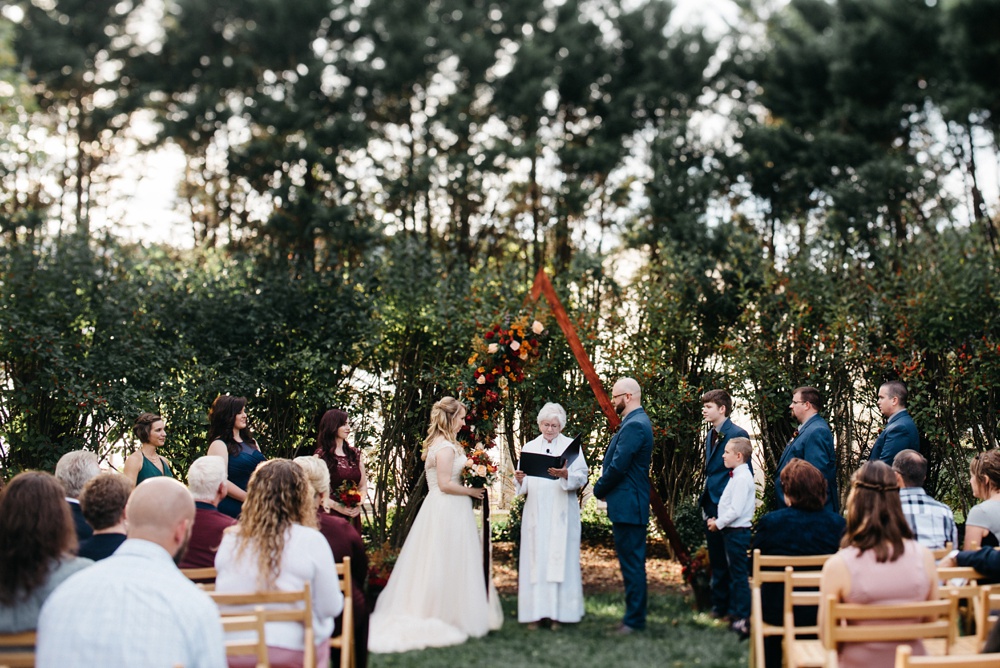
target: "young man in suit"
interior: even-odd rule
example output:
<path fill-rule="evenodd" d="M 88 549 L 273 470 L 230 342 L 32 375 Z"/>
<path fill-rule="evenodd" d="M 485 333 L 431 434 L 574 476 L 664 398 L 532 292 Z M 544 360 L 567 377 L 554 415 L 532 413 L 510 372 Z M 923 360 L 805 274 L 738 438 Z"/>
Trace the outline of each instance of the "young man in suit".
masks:
<path fill-rule="evenodd" d="M 904 450 L 920 451 L 919 433 L 916 426 L 906 408 L 907 402 L 907 389 L 901 381 L 890 381 L 882 385 L 879 390 L 877 403 L 882 415 L 888 419 L 885 426 L 876 439 L 870 454 L 869 460 L 880 460 L 891 466 L 897 454 Z"/>
<path fill-rule="evenodd" d="M 835 512 L 839 511 L 839 501 L 836 477 L 836 458 L 832 433 L 828 424 L 818 413 L 822 406 L 819 390 L 807 386 L 796 388 L 789 409 L 800 425 L 784 449 L 774 476 L 775 494 L 775 509 L 780 509 L 786 506 L 780 480 L 780 474 L 782 470 L 792 458 L 800 458 L 814 465 L 824 476 L 828 485 L 828 493 L 825 507 Z"/>
<path fill-rule="evenodd" d="M 614 384 L 611 398 L 615 409 L 623 418 L 618 430 L 613 436 L 604 456 L 601 476 L 594 487 L 594 496 L 607 501 L 607 512 L 612 524 L 614 541 L 624 581 L 626 598 L 626 613 L 617 633 L 624 635 L 645 629 L 647 601 L 647 587 L 645 559 L 650 493 L 649 470 L 653 440 L 651 424 L 641 404 L 641 389 L 633 378 L 622 378 Z"/>
<path fill-rule="evenodd" d="M 732 422 L 730 418 L 733 403 L 729 393 L 721 389 L 713 389 L 701 396 L 703 417 L 710 427 L 705 439 L 705 488 L 699 501 L 705 519 L 718 517 L 718 503 L 730 479 L 729 470 L 722 459 L 725 446 L 733 438 L 740 437 L 750 439 L 747 431 Z M 706 530 L 706 541 L 711 569 L 712 616 L 720 619 L 726 616 L 729 605 L 730 582 L 728 562 L 722 533 Z"/>

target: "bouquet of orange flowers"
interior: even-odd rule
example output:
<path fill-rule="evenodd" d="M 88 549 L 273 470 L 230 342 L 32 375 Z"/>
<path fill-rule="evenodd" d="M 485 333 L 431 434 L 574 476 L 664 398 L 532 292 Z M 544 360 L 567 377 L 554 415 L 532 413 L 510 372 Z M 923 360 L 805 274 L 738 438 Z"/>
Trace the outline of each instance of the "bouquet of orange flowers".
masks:
<path fill-rule="evenodd" d="M 492 461 L 487 453 L 484 449 L 477 448 L 471 453 L 467 459 L 461 475 L 462 479 L 466 486 L 477 488 L 482 488 L 490 485 L 495 481 L 498 468 Z"/>
<path fill-rule="evenodd" d="M 340 504 L 349 508 L 354 508 L 360 505 L 362 500 L 358 484 L 352 480 L 344 480 L 337 489 L 333 498 Z"/>

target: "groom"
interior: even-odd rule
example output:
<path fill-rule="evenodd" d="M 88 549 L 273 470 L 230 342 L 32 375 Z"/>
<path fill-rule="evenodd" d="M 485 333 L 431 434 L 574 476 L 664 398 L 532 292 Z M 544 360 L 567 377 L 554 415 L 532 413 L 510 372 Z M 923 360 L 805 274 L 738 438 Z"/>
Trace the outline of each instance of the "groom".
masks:
<path fill-rule="evenodd" d="M 633 378 L 622 378 L 614 384 L 611 399 L 617 413 L 623 417 L 620 427 L 611 440 L 603 459 L 602 475 L 594 487 L 594 495 L 599 499 L 606 499 L 608 516 L 612 523 L 614 541 L 624 581 L 626 597 L 626 610 L 623 622 L 617 629 L 617 634 L 624 635 L 646 628 L 647 588 L 645 558 L 650 493 L 649 470 L 653 440 L 650 420 L 641 405 L 641 389 Z"/>

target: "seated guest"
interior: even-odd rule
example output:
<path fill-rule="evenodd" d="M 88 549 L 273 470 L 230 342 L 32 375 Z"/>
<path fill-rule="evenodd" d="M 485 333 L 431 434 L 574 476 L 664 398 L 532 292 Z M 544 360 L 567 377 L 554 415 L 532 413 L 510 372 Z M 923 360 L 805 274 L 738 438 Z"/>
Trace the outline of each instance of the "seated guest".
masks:
<path fill-rule="evenodd" d="M 55 476 L 64 487 L 66 501 L 69 505 L 72 515 L 78 542 L 90 537 L 94 532 L 83 516 L 78 499 L 86 482 L 100 473 L 97 457 L 93 452 L 82 450 L 65 453 L 57 463 L 55 470 Z"/>
<path fill-rule="evenodd" d="M 172 478 L 151 478 L 135 488 L 127 502 L 128 539 L 109 557 L 73 577 L 58 588 L 44 605 L 38 623 L 37 665 L 73 668 L 144 666 L 183 666 L 187 668 L 223 668 L 227 665 L 219 611 L 209 596 L 180 573 L 175 564 L 184 548 L 194 517 L 194 501 L 185 486 Z"/>
<path fill-rule="evenodd" d="M 923 486 L 927 470 L 927 460 L 917 451 L 910 449 L 900 451 L 895 457 L 892 464 L 900 488 L 900 497 L 904 514 L 917 542 L 932 550 L 945 548 L 949 541 L 954 548 L 958 546 L 957 530 L 952 510 L 946 505 L 935 500 L 924 491 Z"/>
<path fill-rule="evenodd" d="M 845 528 L 845 520 L 826 506 L 828 484 L 822 473 L 815 466 L 804 460 L 793 457 L 781 472 L 780 477 L 787 507 L 767 513 L 758 521 L 751 547 L 769 555 L 810 555 L 833 554 L 838 550 Z M 770 624 L 782 625 L 784 585 L 780 583 L 765 583 L 761 589 L 763 621 Z M 782 664 L 782 638 L 775 636 L 765 638 L 765 663 L 768 668 L 779 668 Z M 797 626 L 811 626 L 816 624 L 816 609 L 803 606 L 795 608 L 795 622 Z"/>
<path fill-rule="evenodd" d="M 368 621 L 369 617 L 362 589 L 368 569 L 367 557 L 363 541 L 351 522 L 338 515 L 328 514 L 322 510 L 329 493 L 329 469 L 323 461 L 315 457 L 298 457 L 292 461 L 303 469 L 316 497 L 319 530 L 328 541 L 337 563 L 341 563 L 346 555 L 351 561 L 352 591 L 351 595 L 354 619 L 354 644 L 357 668 L 365 668 L 367 664 Z M 339 650 L 332 650 L 331 655 L 331 665 L 339 665 Z M 341 635 L 341 617 L 337 617 L 333 636 Z"/>
<path fill-rule="evenodd" d="M 957 552 L 954 557 L 948 555 L 937 564 L 942 567 L 952 567 L 957 566 L 973 568 L 986 577 L 980 584 L 987 582 L 1000 582 L 1000 549 L 989 547 L 985 547 L 975 550 L 965 550 Z"/>
<path fill-rule="evenodd" d="M 1000 535 L 1000 449 L 993 449 L 976 455 L 970 462 L 970 484 L 975 497 L 983 501 L 969 510 L 965 523 L 964 550 L 973 550 L 986 546 L 997 546 Z"/>
<path fill-rule="evenodd" d="M 340 590 L 333 554 L 326 540 L 317 529 L 315 495 L 302 469 L 287 459 L 274 459 L 260 464 L 251 475 L 238 524 L 226 530 L 216 557 L 216 591 L 220 593 L 251 593 L 264 590 L 299 591 L 308 583 L 310 587 L 316 646 L 316 665 L 325 668 L 329 660 L 328 640 L 334 628 L 334 619 L 343 609 L 343 596 Z M 304 658 L 304 634 L 300 624 L 292 622 L 268 622 L 267 640 L 271 666 L 301 666 Z M 245 657 L 233 657 L 230 666 L 245 665 L 237 660 Z M 246 657 L 248 666 L 255 665 L 254 657 Z"/>
<path fill-rule="evenodd" d="M 69 509 L 64 499 L 64 489 L 52 475 L 44 472 L 31 471 L 18 474 L 0 492 L 0 634 L 35 630 L 42 605 L 56 587 L 73 574 L 92 564 L 91 560 L 74 556 L 77 540 Z"/>
<path fill-rule="evenodd" d="M 932 552 L 912 539 L 912 533 L 903 514 L 895 475 L 889 466 L 876 459 L 863 464 L 852 477 L 852 486 L 847 502 L 847 528 L 840 551 L 828 560 L 823 569 L 820 588 L 822 601 L 831 596 L 841 602 L 870 605 L 926 601 L 938 599 L 938 585 L 936 565 Z M 896 649 L 901 643 L 892 641 L 842 643 L 838 650 L 838 665 L 842 668 L 864 668 L 893 665 Z M 921 641 L 910 642 L 914 656 L 926 654 Z M 819 615 L 820 636 L 823 635 L 824 613 L 821 607 Z M 865 623 L 879 624 L 882 620 L 873 620 Z"/>
<path fill-rule="evenodd" d="M 84 487 L 80 501 L 83 515 L 94 531 L 92 537 L 81 542 L 79 552 L 79 556 L 98 561 L 110 556 L 126 539 L 125 508 L 134 484 L 122 474 L 103 473 L 88 481 Z"/>
<path fill-rule="evenodd" d="M 227 477 L 226 464 L 221 458 L 213 456 L 203 456 L 194 461 L 188 470 L 188 487 L 195 499 L 196 511 L 195 520 L 188 546 L 183 558 L 179 564 L 181 568 L 205 568 L 214 567 L 216 554 L 225 529 L 237 523 L 235 519 L 218 511 L 218 503 L 227 495 Z"/>

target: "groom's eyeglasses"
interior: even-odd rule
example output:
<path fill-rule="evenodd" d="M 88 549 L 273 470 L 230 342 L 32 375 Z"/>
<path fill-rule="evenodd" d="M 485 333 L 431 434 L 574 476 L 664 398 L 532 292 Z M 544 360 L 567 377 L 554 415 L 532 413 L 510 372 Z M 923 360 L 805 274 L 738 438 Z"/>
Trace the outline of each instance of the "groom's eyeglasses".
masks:
<path fill-rule="evenodd" d="M 619 393 L 621 394 L 613 395 L 612 396 L 612 401 L 616 400 L 618 397 L 622 397 L 630 394 L 632 393 Z"/>

